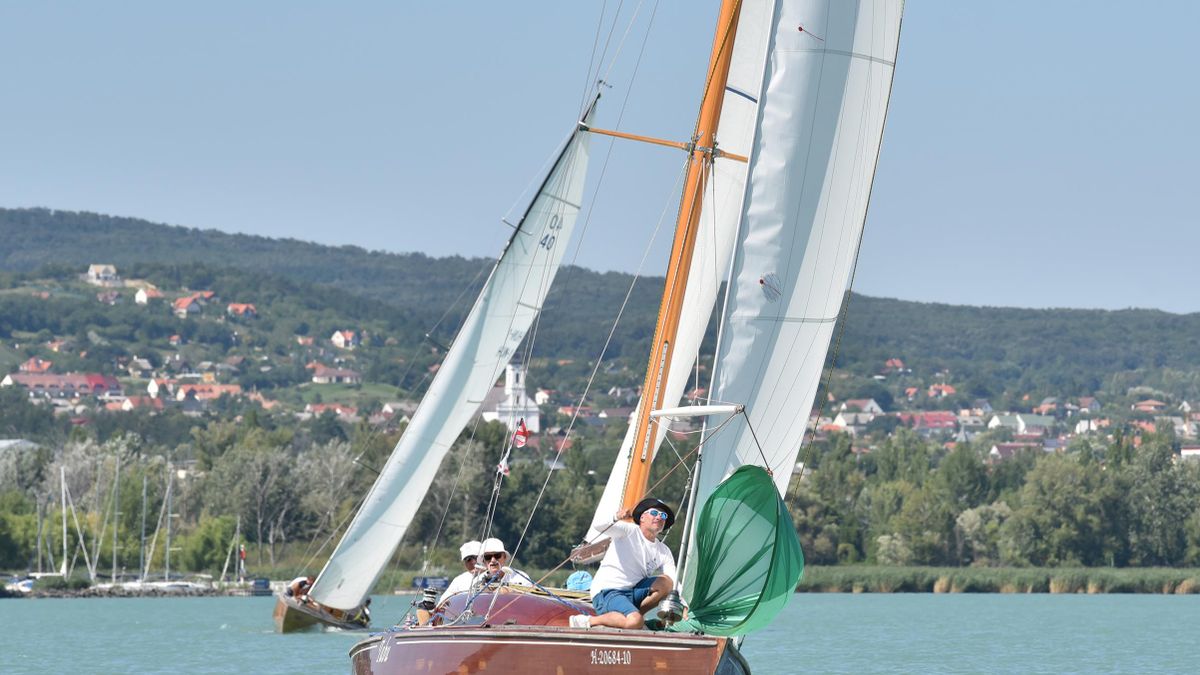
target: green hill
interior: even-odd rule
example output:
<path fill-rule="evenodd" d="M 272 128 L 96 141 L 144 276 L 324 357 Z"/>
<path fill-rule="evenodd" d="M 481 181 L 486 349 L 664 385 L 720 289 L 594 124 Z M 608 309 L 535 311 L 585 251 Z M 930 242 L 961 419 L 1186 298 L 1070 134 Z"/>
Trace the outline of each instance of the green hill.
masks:
<path fill-rule="evenodd" d="M 1032 399 L 1100 394 L 1111 400 L 1137 395 L 1141 386 L 1171 398 L 1200 397 L 1200 314 L 1176 315 L 1154 310 L 1043 310 L 958 306 L 853 296 L 838 359 L 840 376 L 832 387 L 838 396 L 869 395 L 898 398 L 906 387 L 945 382 L 955 385 L 959 396 L 938 403 L 946 408 L 979 397 L 993 398 L 993 405 L 1029 406 Z M 431 258 L 418 253 L 400 254 L 161 225 L 135 219 L 41 209 L 0 209 L 0 270 L 19 274 L 45 267 L 82 272 L 89 263 L 115 263 L 125 277 L 141 275 L 177 282 L 192 274 L 191 283 L 207 283 L 219 289 L 228 267 L 245 271 L 237 283 L 256 290 L 240 293 L 238 301 L 297 295 L 290 300 L 317 314 L 337 306 L 337 320 L 374 321 L 407 348 L 417 344 L 424 332 L 433 328 L 434 341 L 448 343 L 492 261 L 478 258 Z M 613 318 L 632 282 L 632 276 L 567 267 L 561 273 L 538 328 L 538 355 L 577 363 L 531 374 L 531 381 L 583 376 L 603 345 Z M 644 360 L 663 279 L 640 279 L 607 355 L 628 372 L 613 381 L 635 380 Z M 902 358 L 913 373 L 879 376 L 886 359 Z M 310 321 L 302 311 L 288 320 Z M 329 320 L 311 330 L 328 329 Z"/>

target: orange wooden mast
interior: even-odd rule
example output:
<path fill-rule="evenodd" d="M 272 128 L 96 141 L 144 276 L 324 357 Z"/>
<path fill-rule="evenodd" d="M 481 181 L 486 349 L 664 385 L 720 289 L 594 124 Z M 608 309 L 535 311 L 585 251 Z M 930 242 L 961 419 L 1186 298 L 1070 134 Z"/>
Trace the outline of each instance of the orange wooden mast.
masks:
<path fill-rule="evenodd" d="M 632 508 L 644 495 L 648 481 L 657 422 L 650 419 L 650 412 L 663 407 L 662 389 L 667 379 L 670 361 L 679 327 L 681 311 L 696 239 L 704 193 L 714 157 L 715 135 L 720 118 L 741 0 L 723 0 L 719 14 L 699 116 L 689 149 L 690 158 L 679 210 L 663 296 L 642 391 L 641 404 L 636 421 L 635 439 L 631 451 L 632 455 L 622 497 L 622 508 Z"/>

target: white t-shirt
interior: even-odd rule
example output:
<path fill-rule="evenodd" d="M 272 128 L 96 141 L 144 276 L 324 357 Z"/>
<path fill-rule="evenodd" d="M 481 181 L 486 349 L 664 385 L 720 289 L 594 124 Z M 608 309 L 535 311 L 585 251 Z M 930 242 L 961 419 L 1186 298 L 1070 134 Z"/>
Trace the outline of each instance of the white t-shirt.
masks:
<path fill-rule="evenodd" d="M 597 529 L 609 528 L 603 533 L 612 540 L 602 560 L 591 586 L 591 598 L 607 589 L 630 589 L 644 579 L 655 575 L 659 570 L 673 581 L 676 577 L 676 568 L 672 553 L 664 542 L 647 540 L 637 525 L 620 520 L 609 527 L 602 522 Z"/>
<path fill-rule="evenodd" d="M 465 571 L 453 579 L 438 600 L 439 605 L 453 594 L 470 590 L 477 573 Z M 502 578 L 503 583 L 516 586 L 532 587 L 529 577 L 522 571 L 514 569 L 512 573 L 505 573 Z M 486 571 L 479 573 L 487 575 Z"/>
<path fill-rule="evenodd" d="M 453 579 L 438 600 L 439 605 L 453 594 L 469 590 L 475 574 L 475 572 L 464 571 Z"/>

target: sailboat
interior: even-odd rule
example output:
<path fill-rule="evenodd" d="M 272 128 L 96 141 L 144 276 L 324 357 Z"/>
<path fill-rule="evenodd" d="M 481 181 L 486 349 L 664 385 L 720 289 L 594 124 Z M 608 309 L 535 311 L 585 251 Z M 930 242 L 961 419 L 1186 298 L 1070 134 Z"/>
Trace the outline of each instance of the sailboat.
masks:
<path fill-rule="evenodd" d="M 690 157 L 666 280 L 640 402 L 597 509 L 598 521 L 646 497 L 650 466 L 671 417 L 696 416 L 713 422 L 694 463 L 677 590 L 689 609 L 687 618 L 658 631 L 571 628 L 570 615 L 593 612 L 585 598 L 551 590 L 484 587 L 448 598 L 424 625 L 403 625 L 360 641 L 349 652 L 354 673 L 477 672 L 668 672 L 749 673 L 749 665 L 737 647 L 746 634 L 770 622 L 793 594 L 804 564 L 798 540 L 782 497 L 792 477 L 824 364 L 857 257 L 885 121 L 899 39 L 902 0 L 722 0 L 698 120 L 690 141 L 678 144 Z M 677 408 L 722 282 L 726 284 L 708 405 Z M 592 531 L 586 540 L 602 548 L 604 533 Z M 588 127 L 587 132 L 641 138 Z M 672 606 L 664 626 L 681 613 Z"/>
<path fill-rule="evenodd" d="M 323 625 L 346 629 L 366 627 L 364 607 L 370 592 L 403 537 L 451 445 L 478 411 L 485 397 L 512 358 L 538 314 L 560 266 L 580 210 L 588 161 L 589 135 L 582 131 L 591 121 L 598 97 L 574 126 L 511 235 L 410 422 L 327 563 L 304 594 L 278 594 L 274 614 L 276 628 L 283 633 Z"/>

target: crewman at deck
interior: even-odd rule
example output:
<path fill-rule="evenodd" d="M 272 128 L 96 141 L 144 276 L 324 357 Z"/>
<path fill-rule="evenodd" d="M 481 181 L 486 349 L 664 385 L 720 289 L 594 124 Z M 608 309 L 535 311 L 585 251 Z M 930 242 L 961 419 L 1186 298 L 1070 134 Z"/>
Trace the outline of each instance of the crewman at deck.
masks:
<path fill-rule="evenodd" d="M 505 566 L 510 556 L 501 540 L 494 538 L 489 538 L 482 543 L 482 555 L 486 568 L 485 578 L 489 582 L 499 581 L 504 584 L 529 587 L 533 585 L 530 577 L 525 572 Z"/>
<path fill-rule="evenodd" d="M 482 545 L 479 541 L 472 540 L 460 545 L 460 557 L 465 571 L 456 576 L 450 583 L 438 600 L 439 605 L 453 594 L 469 590 L 475 575 L 484 569 L 478 563 Z"/>
<path fill-rule="evenodd" d="M 594 524 L 594 528 L 605 532 L 612 539 L 591 586 L 592 603 L 598 615 L 592 616 L 581 614 L 570 617 L 569 623 L 572 628 L 603 626 L 626 629 L 639 629 L 645 626 L 644 614 L 655 608 L 674 587 L 676 575 L 675 561 L 669 548 L 657 538 L 669 529 L 676 517 L 668 505 L 654 497 L 640 501 L 631 513 L 628 509 L 617 512 L 611 523 L 601 520 Z"/>

